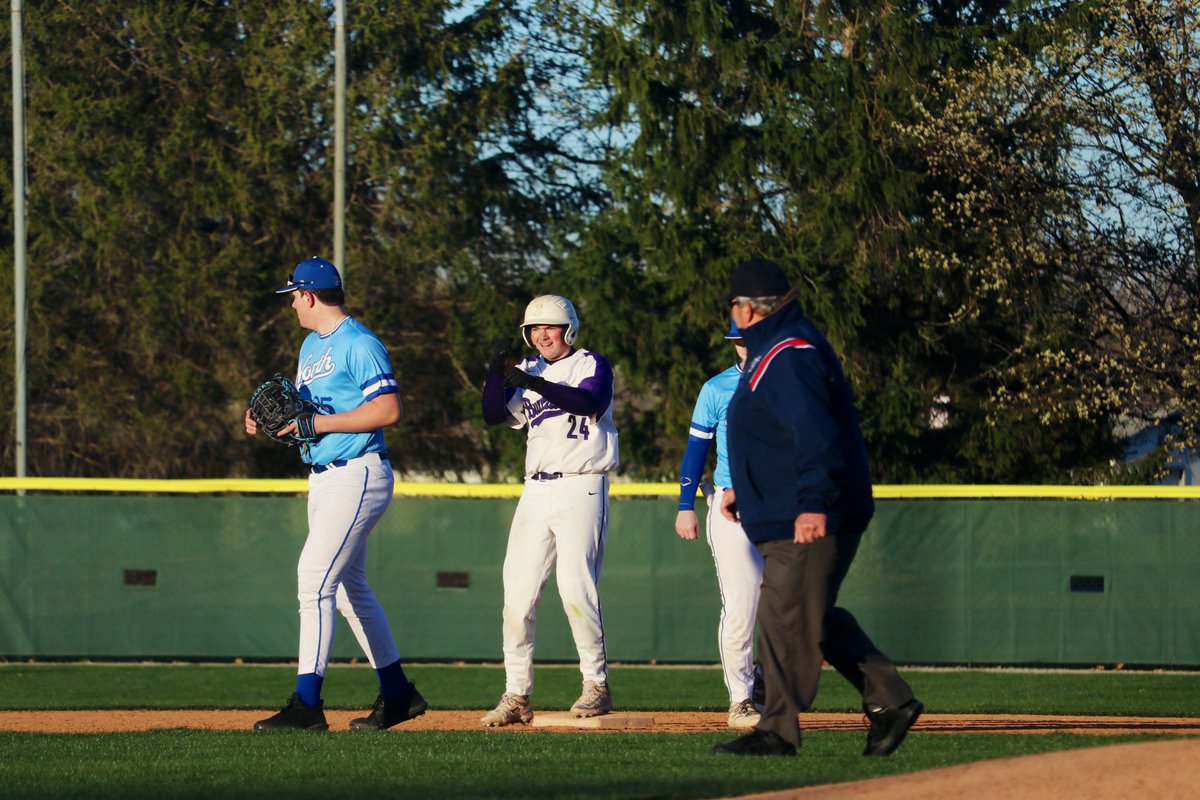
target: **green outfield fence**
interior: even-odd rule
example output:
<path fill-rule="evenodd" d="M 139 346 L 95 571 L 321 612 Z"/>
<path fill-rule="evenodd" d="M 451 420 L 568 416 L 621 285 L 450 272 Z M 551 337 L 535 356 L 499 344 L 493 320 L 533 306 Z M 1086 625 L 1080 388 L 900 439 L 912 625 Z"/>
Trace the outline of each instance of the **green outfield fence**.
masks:
<path fill-rule="evenodd" d="M 879 508 L 841 597 L 886 652 L 906 664 L 1104 664 L 1200 667 L 1200 487 L 879 486 Z M 190 480 L 172 481 L 0 478 L 0 656 L 11 658 L 293 659 L 297 635 L 294 566 L 305 535 L 305 480 Z M 390 617 L 406 659 L 499 661 L 501 570 L 508 527 L 521 486 L 398 483 L 395 501 L 370 540 L 370 579 Z M 674 534 L 676 485 L 615 483 L 601 590 L 610 660 L 638 662 L 714 662 L 719 599 L 710 553 L 703 541 L 685 543 Z M 552 579 L 539 612 L 537 658 L 572 661 L 575 653 Z M 362 655 L 344 625 L 334 648 L 338 659 Z"/>

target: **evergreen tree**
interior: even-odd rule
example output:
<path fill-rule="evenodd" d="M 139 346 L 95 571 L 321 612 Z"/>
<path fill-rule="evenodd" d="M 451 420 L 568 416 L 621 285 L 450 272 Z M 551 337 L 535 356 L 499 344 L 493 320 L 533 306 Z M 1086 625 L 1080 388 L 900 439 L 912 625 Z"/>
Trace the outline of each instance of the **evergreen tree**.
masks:
<path fill-rule="evenodd" d="M 692 403 L 703 379 L 732 362 L 723 296 L 732 266 L 752 254 L 772 257 L 788 268 L 804 306 L 840 349 L 856 391 L 880 481 L 1087 481 L 1112 453 L 1110 429 L 1119 414 L 1174 413 L 1194 437 L 1196 286 L 1196 11 L 1180 0 L 815 2 L 778 3 L 720 0 L 564 5 L 551 0 L 364 2 L 349 4 L 347 282 L 350 304 L 389 345 L 403 389 L 407 420 L 387 438 L 401 472 L 501 476 L 521 471 L 521 437 L 483 426 L 477 403 L 492 339 L 516 336 L 523 307 L 535 293 L 564 293 L 580 307 L 583 345 L 614 361 L 624 474 L 650 479 L 674 476 Z M 246 397 L 266 374 L 290 371 L 302 332 L 276 289 L 299 259 L 332 252 L 333 3 L 156 0 L 142 4 L 50 5 L 26 10 L 29 194 L 29 454 L 31 474 L 160 477 L 297 474 L 295 454 L 241 435 Z M 0 273 L 0 358 L 12 365 L 11 276 Z M 0 457 L 12 459 L 11 419 L 0 422 Z"/>
<path fill-rule="evenodd" d="M 963 272 L 934 275 L 918 256 L 932 235 L 948 250 L 971 243 L 935 219 L 936 198 L 948 179 L 929 173 L 921 146 L 903 132 L 935 98 L 928 93 L 940 71 L 985 60 L 993 43 L 1012 36 L 1020 19 L 1010 2 L 805 3 L 771 4 L 726 0 L 719 2 L 617 4 L 591 17 L 591 59 L 597 84 L 612 83 L 616 92 L 604 123 L 636 131 L 605 174 L 615 199 L 568 258 L 566 272 L 599 297 L 633 288 L 636 301 L 609 322 L 611 347 L 635 395 L 621 417 L 622 430 L 649 418 L 645 433 L 658 435 L 627 447 L 637 465 L 665 477 L 674 471 L 693 397 L 703 378 L 732 359 L 719 340 L 728 311 L 718 305 L 734 263 L 755 254 L 783 262 L 799 290 L 801 303 L 841 351 L 859 398 L 877 478 L 891 482 L 937 480 L 1036 480 L 1059 476 L 1076 463 L 1094 461 L 1103 451 L 1091 431 L 1045 429 L 1035 417 L 1015 415 L 999 427 L 988 420 L 995 370 L 1020 340 L 1022 306 L 1000 301 L 974 317 L 954 314 L 975 290 Z M 641 334 L 635 339 L 619 335 L 628 326 Z"/>
<path fill-rule="evenodd" d="M 332 256 L 333 3 L 162 0 L 137 4 L 56 4 L 31 8 L 25 16 L 29 189 L 29 461 L 31 474 L 148 477 L 208 477 L 298 474 L 295 454 L 243 436 L 240 420 L 251 390 L 272 371 L 291 372 L 302 335 L 285 300 L 273 295 L 296 262 L 315 254 Z M 557 183 L 545 162 L 556 143 L 532 121 L 540 66 L 521 54 L 519 3 L 489 2 L 468 9 L 435 0 L 400 4 L 376 0 L 349 4 L 348 215 L 346 271 L 349 301 L 391 348 L 407 409 L 407 422 L 388 437 L 399 468 L 414 472 L 476 468 L 496 460 L 476 421 L 481 367 L 493 332 L 513 329 L 530 269 L 546 262 L 544 228 L 571 200 L 569 175 Z M 1 340 L 11 363 L 11 298 L 0 312 Z M 11 458 L 10 422 L 0 424 L 0 455 Z"/>

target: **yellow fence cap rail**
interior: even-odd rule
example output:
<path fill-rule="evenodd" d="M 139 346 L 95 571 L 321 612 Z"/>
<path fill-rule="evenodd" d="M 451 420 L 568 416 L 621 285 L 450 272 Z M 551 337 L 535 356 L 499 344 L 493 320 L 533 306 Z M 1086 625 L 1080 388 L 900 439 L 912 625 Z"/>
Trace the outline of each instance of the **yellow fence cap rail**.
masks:
<path fill-rule="evenodd" d="M 1200 486 L 1075 486 L 1043 485 L 878 485 L 874 487 L 875 497 L 880 500 L 929 499 L 991 499 L 1002 498 L 1092 500 L 1131 499 L 1177 499 L 1200 500 Z M 0 491 L 55 492 L 214 494 L 300 494 L 308 491 L 307 479 L 187 479 L 169 480 L 106 478 L 0 477 Z M 523 487 L 520 483 L 496 483 L 408 482 L 400 481 L 395 484 L 395 496 L 474 498 L 518 498 Z M 618 482 L 610 483 L 611 497 L 677 498 L 679 489 L 676 483 Z"/>

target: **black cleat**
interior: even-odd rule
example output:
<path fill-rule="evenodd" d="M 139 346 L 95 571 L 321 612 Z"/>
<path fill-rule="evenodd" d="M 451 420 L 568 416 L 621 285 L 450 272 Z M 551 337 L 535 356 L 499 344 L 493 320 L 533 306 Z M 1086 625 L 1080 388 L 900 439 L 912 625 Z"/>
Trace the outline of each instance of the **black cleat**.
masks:
<path fill-rule="evenodd" d="M 898 708 L 877 706 L 864 706 L 864 710 L 870 723 L 866 747 L 863 754 L 870 756 L 888 756 L 898 748 L 911 728 L 917 721 L 924 708 L 920 701 L 913 699 Z"/>
<path fill-rule="evenodd" d="M 710 750 L 711 755 L 795 756 L 796 752 L 796 747 L 773 732 L 755 729 L 743 736 L 730 742 L 714 745 Z"/>
<path fill-rule="evenodd" d="M 304 703 L 298 693 L 293 693 L 285 707 L 272 717 L 258 721 L 254 725 L 254 730 L 285 730 L 289 729 L 298 730 L 323 731 L 329 729 L 323 710 L 323 701 L 316 707 L 309 706 Z"/>
<path fill-rule="evenodd" d="M 407 692 L 390 695 L 379 694 L 369 715 L 351 720 L 349 727 L 353 730 L 384 730 L 393 726 L 424 714 L 428 707 L 427 703 L 411 681 Z"/>

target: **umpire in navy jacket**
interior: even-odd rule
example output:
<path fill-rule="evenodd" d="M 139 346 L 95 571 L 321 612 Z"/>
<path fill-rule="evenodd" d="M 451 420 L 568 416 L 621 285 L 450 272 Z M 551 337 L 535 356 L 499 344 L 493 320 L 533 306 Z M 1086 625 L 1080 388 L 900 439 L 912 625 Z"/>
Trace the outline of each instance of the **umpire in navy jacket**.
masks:
<path fill-rule="evenodd" d="M 848 611 L 836 607 L 837 596 L 874 509 L 867 455 L 851 393 L 834 349 L 800 309 L 782 267 L 772 261 L 755 257 L 738 265 L 732 274 L 731 315 L 743 334 L 748 353 L 745 370 L 727 411 L 727 444 L 733 486 L 723 499 L 722 514 L 739 522 L 765 559 L 759 613 L 759 654 L 766 688 L 765 708 L 756 729 L 738 739 L 712 747 L 712 754 L 757 755 L 793 755 L 802 741 L 797 715 L 811 706 L 816 693 L 822 660 L 826 660 L 859 690 L 870 725 L 864 754 L 886 756 L 896 749 L 924 708 L 888 658 L 878 650 Z"/>

